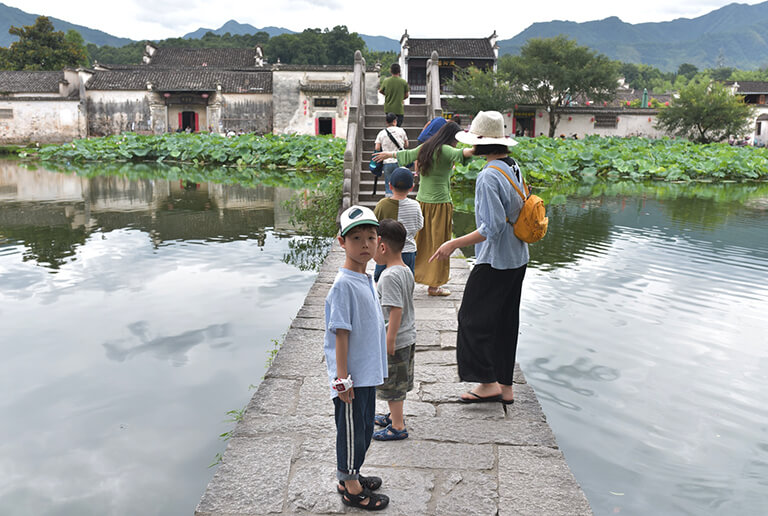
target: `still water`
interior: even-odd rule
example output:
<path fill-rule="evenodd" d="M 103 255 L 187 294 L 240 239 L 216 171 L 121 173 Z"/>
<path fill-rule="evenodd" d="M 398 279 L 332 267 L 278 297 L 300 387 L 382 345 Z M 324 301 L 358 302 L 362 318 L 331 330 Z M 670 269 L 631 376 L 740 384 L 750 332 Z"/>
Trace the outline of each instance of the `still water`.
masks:
<path fill-rule="evenodd" d="M 242 407 L 250 397 L 249 385 L 259 383 L 272 342 L 285 332 L 316 275 L 307 268 L 324 250 L 294 232 L 281 200 L 291 198 L 291 190 L 267 187 L 253 189 L 182 181 L 130 181 L 116 177 L 83 178 L 0 163 L 0 515 L 190 515 L 214 472 L 208 466 L 225 446 L 216 436 L 232 428 L 225 411 Z M 534 246 L 524 288 L 519 360 L 596 515 L 768 515 L 768 410 L 762 396 L 768 389 L 768 185 L 599 185 L 546 193 L 551 226 L 547 238 Z M 456 233 L 472 230 L 472 216 L 456 214 Z"/>
<path fill-rule="evenodd" d="M 768 183 L 753 185 L 666 185 L 651 187 L 624 185 L 583 187 L 559 193 L 548 192 L 550 227 L 546 239 L 530 247 L 532 259 L 524 282 L 518 359 L 529 383 L 533 386 L 575 476 L 583 488 L 596 515 L 768 515 L 768 406 L 764 397 L 768 391 Z M 471 218 L 458 216 L 456 231 L 460 234 L 474 227 Z"/>
<path fill-rule="evenodd" d="M 233 427 L 225 412 L 243 407 L 252 394 L 248 386 L 260 383 L 269 351 L 290 325 L 316 275 L 306 267 L 325 246 L 307 246 L 309 239 L 296 234 L 281 201 L 291 198 L 292 190 L 268 187 L 254 189 L 179 181 L 131 181 L 116 177 L 90 178 L 21 168 L 17 163 L 0 161 L 0 448 L 0 512 L 3 516 L 56 515 L 190 515 L 214 472 L 209 466 L 226 445 L 217 436 Z"/>

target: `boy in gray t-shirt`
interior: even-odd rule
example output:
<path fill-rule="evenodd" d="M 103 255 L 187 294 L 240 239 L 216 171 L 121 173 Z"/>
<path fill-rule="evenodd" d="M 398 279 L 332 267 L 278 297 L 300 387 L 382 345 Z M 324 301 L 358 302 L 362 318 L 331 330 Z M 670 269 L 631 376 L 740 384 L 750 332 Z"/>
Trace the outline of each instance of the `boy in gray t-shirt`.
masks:
<path fill-rule="evenodd" d="M 405 394 L 413 388 L 415 344 L 416 338 L 415 318 L 413 302 L 414 278 L 410 269 L 403 261 L 401 254 L 406 237 L 406 230 L 402 223 L 391 219 L 380 220 L 378 230 L 380 239 L 374 258 L 377 264 L 386 265 L 386 269 L 382 273 L 376 287 L 386 325 L 386 342 L 388 358 L 388 378 L 377 390 L 377 397 L 388 402 L 390 414 L 375 416 L 375 424 L 386 427 L 373 433 L 373 439 L 385 441 L 406 439 L 408 436 L 403 417 Z"/>

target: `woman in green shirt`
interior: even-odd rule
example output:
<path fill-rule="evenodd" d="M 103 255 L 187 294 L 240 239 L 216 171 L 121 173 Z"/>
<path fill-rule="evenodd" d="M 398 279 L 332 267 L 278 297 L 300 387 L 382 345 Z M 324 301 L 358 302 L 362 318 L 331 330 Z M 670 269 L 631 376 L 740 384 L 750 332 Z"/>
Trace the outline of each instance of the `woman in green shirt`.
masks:
<path fill-rule="evenodd" d="M 424 218 L 424 227 L 416 236 L 417 251 L 415 265 L 415 282 L 428 285 L 428 293 L 432 296 L 445 296 L 451 293 L 446 289 L 440 287 L 449 281 L 450 261 L 444 260 L 429 262 L 429 257 L 445 242 L 452 238 L 452 221 L 453 207 L 450 192 L 450 180 L 454 165 L 458 162 L 465 162 L 474 152 L 473 148 L 457 149 L 455 135 L 462 130 L 457 124 L 450 121 L 425 143 L 413 149 L 408 149 L 396 152 L 383 152 L 374 154 L 374 158 L 378 161 L 392 157 L 396 158 L 401 167 L 418 159 L 420 180 L 416 199 L 420 204 Z"/>

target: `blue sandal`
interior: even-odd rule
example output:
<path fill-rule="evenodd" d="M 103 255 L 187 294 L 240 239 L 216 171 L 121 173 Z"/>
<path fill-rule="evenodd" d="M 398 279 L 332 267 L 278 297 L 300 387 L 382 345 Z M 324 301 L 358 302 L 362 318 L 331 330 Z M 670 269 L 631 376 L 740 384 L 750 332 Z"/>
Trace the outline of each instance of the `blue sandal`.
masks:
<path fill-rule="evenodd" d="M 392 424 L 392 420 L 390 418 L 390 413 L 385 414 L 387 415 L 375 415 L 374 422 L 377 426 L 386 427 Z"/>
<path fill-rule="evenodd" d="M 402 440 L 408 438 L 408 433 L 407 429 L 399 430 L 394 429 L 390 423 L 387 427 L 373 433 L 373 440 L 385 441 Z"/>

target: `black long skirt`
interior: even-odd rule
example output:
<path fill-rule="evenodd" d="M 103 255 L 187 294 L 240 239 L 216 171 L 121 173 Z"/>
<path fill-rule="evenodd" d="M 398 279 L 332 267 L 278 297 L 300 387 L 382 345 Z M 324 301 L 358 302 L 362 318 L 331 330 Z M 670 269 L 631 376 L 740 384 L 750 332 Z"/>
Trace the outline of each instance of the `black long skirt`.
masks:
<path fill-rule="evenodd" d="M 519 311 L 522 287 L 526 266 L 515 269 L 502 270 L 493 268 L 488 264 L 479 264 L 473 268 L 467 281 L 458 317 L 457 354 L 459 377 L 466 382 L 488 383 L 497 382 L 504 385 L 512 385 L 518 338 L 519 322 Z"/>

